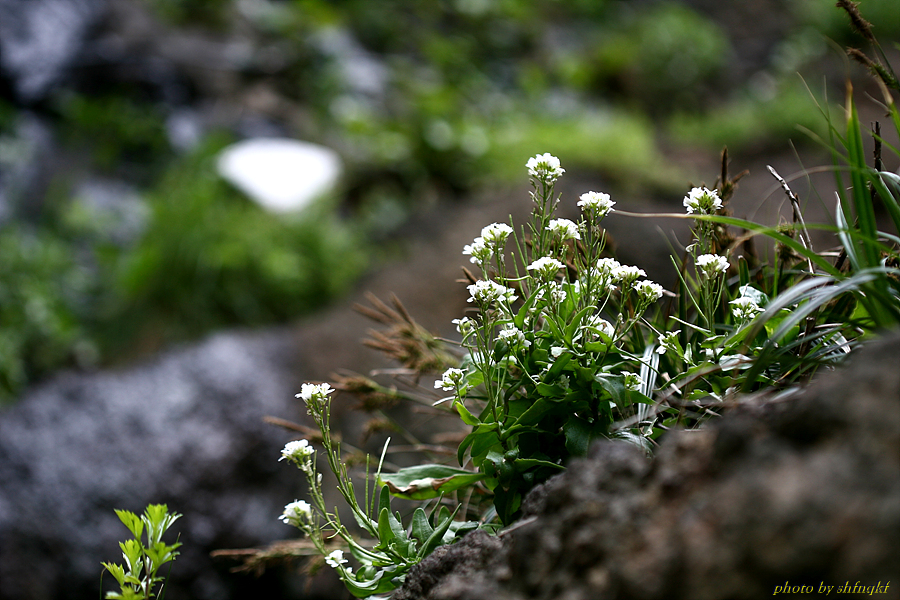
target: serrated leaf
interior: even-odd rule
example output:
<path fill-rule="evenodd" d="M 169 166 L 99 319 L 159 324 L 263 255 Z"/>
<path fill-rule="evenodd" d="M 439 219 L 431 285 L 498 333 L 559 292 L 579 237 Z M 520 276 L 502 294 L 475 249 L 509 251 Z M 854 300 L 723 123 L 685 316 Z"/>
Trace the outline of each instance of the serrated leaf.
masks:
<path fill-rule="evenodd" d="M 131 511 L 115 509 L 115 512 L 123 524 L 129 529 L 136 539 L 140 539 L 142 534 L 144 525 L 140 517 Z"/>

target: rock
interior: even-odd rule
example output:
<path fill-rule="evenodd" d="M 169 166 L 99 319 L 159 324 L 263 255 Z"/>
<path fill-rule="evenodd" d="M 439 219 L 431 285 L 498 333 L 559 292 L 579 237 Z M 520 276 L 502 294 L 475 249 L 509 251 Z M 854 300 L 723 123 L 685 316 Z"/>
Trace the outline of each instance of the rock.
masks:
<path fill-rule="evenodd" d="M 67 70 L 77 59 L 85 39 L 91 29 L 102 17 L 106 4 L 105 0 L 1 0 L 0 5 L 0 74 L 12 81 L 12 86 L 19 99 L 27 103 L 43 99 L 51 88 L 63 77 Z"/>
<path fill-rule="evenodd" d="M 752 599 L 772 596 L 779 586 L 805 586 L 806 593 L 819 593 L 820 586 L 865 585 L 890 585 L 880 598 L 900 598 L 900 383 L 895 357 L 900 356 L 900 337 L 896 334 L 861 349 L 846 368 L 824 375 L 792 400 L 741 406 L 704 430 L 672 434 L 650 462 L 634 447 L 611 441 L 595 445 L 587 459 L 573 461 L 568 470 L 531 494 L 525 504 L 526 518 L 486 553 L 484 540 L 471 535 L 410 573 L 399 598 L 492 600 L 534 598 L 576 600 L 601 599 Z"/>
<path fill-rule="evenodd" d="M 51 129 L 44 119 L 29 111 L 20 111 L 8 131 L 0 135 L 0 225 L 8 221 L 23 220 L 33 220 L 39 214 L 43 196 L 46 190 L 55 158 L 55 140 Z"/>
<path fill-rule="evenodd" d="M 334 151 L 319 145 L 283 138 L 257 138 L 236 143 L 224 149 L 220 154 L 217 165 L 220 175 L 245 193 L 265 209 L 278 213 L 299 212 L 317 198 L 334 189 L 341 171 L 341 161 Z"/>
<path fill-rule="evenodd" d="M 143 232 L 150 216 L 150 208 L 135 188 L 122 181 L 94 178 L 80 183 L 74 194 L 74 200 L 84 212 L 86 219 L 90 219 L 98 230 L 102 230 L 104 238 L 119 246 L 129 246 L 138 240 Z"/>
<path fill-rule="evenodd" d="M 115 507 L 141 512 L 148 503 L 164 503 L 184 516 L 172 529 L 184 545 L 172 569 L 167 599 L 240 598 L 242 585 L 267 596 L 283 593 L 280 582 L 228 574 L 233 562 L 214 561 L 209 555 L 211 550 L 261 545 L 293 535 L 278 519 L 284 505 L 304 490 L 304 481 L 277 462 L 280 450 L 291 435 L 261 421 L 267 414 L 296 420 L 299 410 L 294 398 L 296 351 L 288 331 L 251 334 L 220 334 L 196 346 L 173 352 L 129 371 L 63 375 L 32 391 L 0 414 L 0 599 L 39 600 L 99 597 L 101 561 L 122 562 L 117 543 L 130 535 L 112 511 Z M 104 589 L 113 589 L 111 577 L 104 578 Z"/>

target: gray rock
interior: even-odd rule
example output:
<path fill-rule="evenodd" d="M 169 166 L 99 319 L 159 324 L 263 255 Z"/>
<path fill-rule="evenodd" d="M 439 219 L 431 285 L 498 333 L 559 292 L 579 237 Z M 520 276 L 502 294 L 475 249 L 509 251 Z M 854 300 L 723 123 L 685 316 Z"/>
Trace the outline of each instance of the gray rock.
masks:
<path fill-rule="evenodd" d="M 0 70 L 12 81 L 14 90 L 23 102 L 32 102 L 42 99 L 76 60 L 86 36 L 102 16 L 106 0 L 1 0 L 0 5 Z"/>
<path fill-rule="evenodd" d="M 472 535 L 413 570 L 395 600 L 427 599 L 516 600 L 527 598 L 579 600 L 632 599 L 748 600 L 772 596 L 778 586 L 812 586 L 816 594 L 822 585 L 837 588 L 847 582 L 867 586 L 891 584 L 877 597 L 900 598 L 900 405 L 899 336 L 895 334 L 862 349 L 847 368 L 825 375 L 791 401 L 749 404 L 730 413 L 706 430 L 671 435 L 651 462 L 632 446 L 611 442 L 595 445 L 587 459 L 574 461 L 563 474 L 547 482 L 527 498 L 523 522 L 491 547 L 482 537 Z"/>
<path fill-rule="evenodd" d="M 295 419 L 299 411 L 293 395 L 297 385 L 292 376 L 296 355 L 289 333 L 274 332 L 259 334 L 220 334 L 196 346 L 174 352 L 142 366 L 118 373 L 65 374 L 36 389 L 0 414 L 0 599 L 35 600 L 99 597 L 101 561 L 122 562 L 117 543 L 129 535 L 112 510 L 118 508 L 141 512 L 148 503 L 164 503 L 184 516 L 174 527 L 184 545 L 172 569 L 168 598 L 239 598 L 242 584 L 265 594 L 269 583 L 227 573 L 233 563 L 213 562 L 210 550 L 252 546 L 291 536 L 291 530 L 277 520 L 284 505 L 302 491 L 302 477 L 292 477 L 277 461 L 280 449 L 291 435 L 261 421 L 266 414 Z M 115 582 L 107 576 L 104 588 Z"/>

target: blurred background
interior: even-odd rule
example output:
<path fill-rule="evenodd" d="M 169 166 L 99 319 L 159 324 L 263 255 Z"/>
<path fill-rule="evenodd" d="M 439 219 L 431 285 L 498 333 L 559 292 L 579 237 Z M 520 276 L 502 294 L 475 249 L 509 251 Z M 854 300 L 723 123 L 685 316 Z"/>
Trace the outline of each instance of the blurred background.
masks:
<path fill-rule="evenodd" d="M 190 398 L 191 411 L 231 393 L 235 403 L 259 400 L 257 413 L 220 408 L 231 424 L 281 410 L 285 417 L 297 382 L 369 360 L 351 348 L 366 327 L 348 316 L 346 304 L 364 288 L 397 293 L 425 325 L 445 330 L 464 302 L 445 293 L 463 261 L 460 249 L 485 225 L 528 210 L 525 161 L 537 153 L 552 152 L 568 171 L 561 188 L 571 205 L 587 189 L 610 192 L 622 210 L 682 212 L 681 199 L 693 183 L 714 185 L 726 144 L 734 172 L 751 169 L 733 203 L 735 215 L 777 224 L 784 197 L 763 166 L 773 163 L 785 178 L 831 160 L 815 138 L 828 130 L 823 112 L 839 117 L 847 77 L 854 79 L 863 113 L 881 119 L 878 107 L 862 95 L 881 96 L 861 67 L 846 60 L 843 47 L 863 44 L 832 0 L 678 0 L 0 0 L 0 405 L 0 598 L 75 598 L 99 580 L 98 562 L 116 558 L 114 505 L 183 497 L 224 484 L 221 472 L 187 477 L 184 455 L 199 456 L 191 445 L 165 459 L 184 481 L 172 492 L 172 474 L 162 470 L 149 480 L 127 478 L 135 463 L 119 465 L 121 479 L 104 478 L 103 458 L 111 453 L 112 406 L 127 405 L 140 414 L 173 409 L 171 397 Z M 33 529 L 62 485 L 80 486 L 71 468 L 43 478 L 25 448 L 42 445 L 50 463 L 60 457 L 55 424 L 77 428 L 71 443 L 94 447 L 97 455 L 82 478 L 107 481 L 104 495 L 86 487 L 82 509 L 111 517 L 82 519 L 88 531 L 60 542 L 63 521 Z M 285 534 L 279 524 L 258 528 L 233 502 L 203 525 L 190 522 L 189 507 L 173 505 L 203 549 L 268 541 Z M 651 225 L 609 225 L 623 260 L 664 281 L 668 243 Z M 283 477 L 270 455 L 246 468 L 254 483 L 231 482 L 265 495 L 258 522 L 274 521 L 290 492 L 257 479 Z M 896 0 L 862 0 L 860 7 L 884 47 L 895 57 L 900 25 Z M 224 567 L 173 591 L 171 598 L 243 597 Z M 257 429 L 226 458 L 239 464 L 247 453 L 288 441 Z M 802 175 L 795 190 L 822 221 L 832 200 Z M 25 551 L 51 556 L 32 578 L 11 583 Z M 129 445 L 157 430 L 145 423 L 118 443 Z M 238 540 L 202 532 L 245 528 Z M 96 416 L 76 427 L 66 411 Z M 278 381 L 261 390 L 240 377 Z M 424 279 L 441 275 L 450 280 L 429 288 Z M 136 456 L 157 457 L 151 441 Z M 272 138 L 304 144 L 265 145 Z"/>

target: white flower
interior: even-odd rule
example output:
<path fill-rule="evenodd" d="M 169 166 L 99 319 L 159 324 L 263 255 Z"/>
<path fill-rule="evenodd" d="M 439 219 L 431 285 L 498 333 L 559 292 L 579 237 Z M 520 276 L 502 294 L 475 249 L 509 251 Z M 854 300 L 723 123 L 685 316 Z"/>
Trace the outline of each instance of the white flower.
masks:
<path fill-rule="evenodd" d="M 638 391 L 643 383 L 643 379 L 637 374 L 628 372 L 623 373 L 624 377 L 624 384 L 626 389 L 632 391 Z"/>
<path fill-rule="evenodd" d="M 500 223 L 494 223 L 483 228 L 481 232 L 481 239 L 487 244 L 493 245 L 495 247 L 499 247 L 505 244 L 508 237 L 514 230 L 508 225 Z"/>
<path fill-rule="evenodd" d="M 728 302 L 732 307 L 732 313 L 735 318 L 742 322 L 751 320 L 752 319 L 763 310 L 751 297 L 744 296 Z"/>
<path fill-rule="evenodd" d="M 635 289 L 639 296 L 641 301 L 648 304 L 659 300 L 663 294 L 663 289 L 661 285 L 648 280 L 638 282 L 635 286 Z"/>
<path fill-rule="evenodd" d="M 526 165 L 532 178 L 543 181 L 547 183 L 552 183 L 562 175 L 566 171 L 561 168 L 559 159 L 547 153 L 541 155 L 537 155 L 531 158 L 527 161 Z"/>
<path fill-rule="evenodd" d="M 283 514 L 278 518 L 285 523 L 296 526 L 300 526 L 304 523 L 309 522 L 312 514 L 310 504 L 304 501 L 295 500 L 284 507 Z"/>
<path fill-rule="evenodd" d="M 462 254 L 471 256 L 470 262 L 481 266 L 493 257 L 493 249 L 487 245 L 482 237 L 476 237 L 471 245 L 465 245 Z"/>
<path fill-rule="evenodd" d="M 524 332 L 512 325 L 507 325 L 498 334 L 497 341 L 504 341 L 509 346 L 515 348 L 530 347 L 531 343 L 530 341 L 526 339 Z"/>
<path fill-rule="evenodd" d="M 508 303 L 514 302 L 517 298 L 514 290 L 506 287 L 491 280 L 479 280 L 474 284 L 467 286 L 469 292 L 471 297 L 466 301 L 470 302 L 477 301 L 484 305 L 494 304 L 502 300 Z"/>
<path fill-rule="evenodd" d="M 669 351 L 677 349 L 677 339 L 681 330 L 675 330 L 675 331 L 664 333 L 659 339 L 659 344 L 656 350 L 657 353 L 664 354 Z"/>
<path fill-rule="evenodd" d="M 723 273 L 728 270 L 729 263 L 726 257 L 714 254 L 705 254 L 697 257 L 695 262 L 698 270 L 703 277 L 709 279 L 716 277 L 719 273 Z"/>
<path fill-rule="evenodd" d="M 563 354 L 566 350 L 564 347 L 554 346 L 550 348 L 550 353 L 553 358 L 557 358 Z"/>
<path fill-rule="evenodd" d="M 326 399 L 327 395 L 334 391 L 328 383 L 318 384 L 303 383 L 301 387 L 301 392 L 294 396 L 301 399 L 308 405 L 312 401 L 322 401 Z"/>
<path fill-rule="evenodd" d="M 530 264 L 526 269 L 535 271 L 540 279 L 547 280 L 552 279 L 555 275 L 563 266 L 561 262 L 551 257 L 541 257 Z"/>
<path fill-rule="evenodd" d="M 563 240 L 572 239 L 581 240 L 577 225 L 572 220 L 562 218 L 550 220 L 547 227 L 547 230 L 551 231 L 554 235 L 559 237 Z"/>
<path fill-rule="evenodd" d="M 591 213 L 598 218 L 602 218 L 615 209 L 611 208 L 617 203 L 611 200 L 609 194 L 590 191 L 580 196 L 580 200 L 577 204 L 584 212 Z"/>
<path fill-rule="evenodd" d="M 611 338 L 613 338 L 615 334 L 614 328 L 610 322 L 597 315 L 590 315 L 586 320 L 586 322 L 584 326 L 595 330 Z"/>
<path fill-rule="evenodd" d="M 338 569 L 341 565 L 349 563 L 343 556 L 343 550 L 335 550 L 325 557 L 326 563 L 333 568 Z"/>
<path fill-rule="evenodd" d="M 448 368 L 443 374 L 441 380 L 435 381 L 434 388 L 439 388 L 445 391 L 452 391 L 457 389 L 464 380 L 465 374 L 463 371 L 457 368 Z"/>
<path fill-rule="evenodd" d="M 602 258 L 597 261 L 596 267 L 599 273 L 608 277 L 613 277 L 616 270 L 621 267 L 620 263 L 614 259 L 610 258 Z"/>
<path fill-rule="evenodd" d="M 560 282 L 552 281 L 548 283 L 550 295 L 550 301 L 555 304 L 560 304 L 566 300 L 567 294 Z"/>
<path fill-rule="evenodd" d="M 645 271 L 635 266 L 621 265 L 613 270 L 612 275 L 613 279 L 620 282 L 625 287 L 627 287 L 634 283 L 639 277 L 646 277 Z"/>
<path fill-rule="evenodd" d="M 684 197 L 683 203 L 687 210 L 688 214 L 696 213 L 705 215 L 714 214 L 723 206 L 722 201 L 718 196 L 718 191 L 705 188 L 698 188 L 694 187 L 687 196 Z"/>
<path fill-rule="evenodd" d="M 458 332 L 464 335 L 466 335 L 473 330 L 475 324 L 473 320 L 467 317 L 460 319 L 453 319 L 451 322 L 455 325 Z"/>
<path fill-rule="evenodd" d="M 288 442 L 281 452 L 281 457 L 279 461 L 286 459 L 299 463 L 306 462 L 306 459 L 312 455 L 315 451 L 306 439 L 302 439 Z"/>

